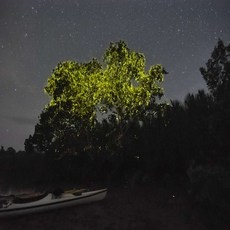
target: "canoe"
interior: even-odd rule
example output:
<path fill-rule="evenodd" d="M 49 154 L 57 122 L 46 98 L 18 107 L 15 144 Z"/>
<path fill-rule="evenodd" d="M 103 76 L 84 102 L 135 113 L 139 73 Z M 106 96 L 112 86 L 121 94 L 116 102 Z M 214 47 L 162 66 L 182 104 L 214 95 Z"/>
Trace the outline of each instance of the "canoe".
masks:
<path fill-rule="evenodd" d="M 5 199 L 1 198 L 0 205 L 0 217 L 5 217 L 19 215 L 45 211 L 50 210 L 73 206 L 87 203 L 99 201 L 105 198 L 107 193 L 107 189 L 95 190 L 93 191 L 77 190 L 73 190 L 67 191 L 57 195 L 57 194 L 50 193 L 42 194 L 38 196 L 32 197 L 34 196 L 28 197 L 16 197 L 10 196 Z"/>

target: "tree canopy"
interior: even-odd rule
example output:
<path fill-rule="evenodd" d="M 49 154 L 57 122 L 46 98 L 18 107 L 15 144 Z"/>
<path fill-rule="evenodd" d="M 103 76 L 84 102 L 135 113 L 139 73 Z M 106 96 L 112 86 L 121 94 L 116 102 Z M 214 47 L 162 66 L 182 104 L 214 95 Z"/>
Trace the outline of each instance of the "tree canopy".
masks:
<path fill-rule="evenodd" d="M 219 40 L 217 45 L 214 49 L 211 55 L 211 57 L 206 64 L 206 67 L 199 68 L 203 77 L 207 84 L 207 86 L 211 93 L 214 97 L 215 99 L 220 100 L 227 96 L 229 100 L 230 94 L 229 96 L 230 86 L 230 44 L 226 45 L 225 46 L 223 40 Z"/>
<path fill-rule="evenodd" d="M 127 127 L 130 120 L 139 119 L 148 110 L 153 110 L 157 107 L 156 99 L 163 95 L 163 90 L 160 85 L 163 80 L 164 73 L 166 73 L 162 66 L 158 64 L 151 66 L 147 71 L 144 54 L 130 50 L 125 42 L 121 41 L 119 42 L 110 44 L 103 57 L 103 61 L 101 64 L 96 58 L 86 63 L 79 63 L 75 61 L 67 61 L 59 63 L 53 71 L 52 75 L 48 79 L 45 91 L 51 98 L 49 103 L 41 114 L 39 123 L 35 126 L 35 133 L 26 140 L 25 145 L 28 150 L 36 149 L 41 152 L 54 151 L 59 153 L 71 149 L 70 152 L 80 152 L 79 148 L 84 149 L 91 142 L 95 135 L 93 133 L 98 125 L 98 118 L 107 119 L 115 132 L 110 136 L 121 136 L 121 124 Z"/>
<path fill-rule="evenodd" d="M 139 115 L 150 103 L 155 102 L 155 96 L 162 97 L 163 91 L 158 83 L 163 81 L 163 77 L 164 71 L 162 65 L 152 65 L 148 71 L 145 70 L 146 65 L 144 55 L 140 53 L 130 50 L 127 46 L 125 42 L 119 42 L 117 43 L 111 43 L 109 47 L 105 52 L 102 65 L 98 60 L 94 59 L 87 63 L 80 63 L 73 61 L 68 61 L 59 63 L 48 80 L 47 86 L 45 88 L 46 92 L 51 98 L 48 108 L 58 104 L 59 109 L 68 110 L 69 113 L 82 119 L 88 121 L 92 124 L 95 120 L 98 113 L 111 113 L 115 114 L 118 120 L 127 119 Z"/>

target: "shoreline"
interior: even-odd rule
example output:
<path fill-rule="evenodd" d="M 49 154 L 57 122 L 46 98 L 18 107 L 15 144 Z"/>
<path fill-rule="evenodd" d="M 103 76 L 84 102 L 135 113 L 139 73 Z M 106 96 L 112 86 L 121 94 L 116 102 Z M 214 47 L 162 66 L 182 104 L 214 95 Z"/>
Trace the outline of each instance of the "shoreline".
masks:
<path fill-rule="evenodd" d="M 31 214 L 12 218 L 0 219 L 1 230 L 13 229 L 22 230 L 30 229 L 37 230 L 42 229 L 47 230 L 51 228 L 63 230 L 72 229 L 84 230 L 89 229 L 99 230 L 104 229 L 109 230 L 124 229 L 163 230 L 169 230 L 173 229 L 182 230 L 188 230 L 192 229 L 201 230 L 208 230 L 207 226 L 199 219 L 199 216 L 190 203 L 187 196 L 183 191 L 177 190 L 168 190 L 161 188 L 155 188 L 148 186 L 138 186 L 140 187 L 128 188 L 110 188 L 105 199 L 99 202 L 90 204 L 35 214 Z"/>

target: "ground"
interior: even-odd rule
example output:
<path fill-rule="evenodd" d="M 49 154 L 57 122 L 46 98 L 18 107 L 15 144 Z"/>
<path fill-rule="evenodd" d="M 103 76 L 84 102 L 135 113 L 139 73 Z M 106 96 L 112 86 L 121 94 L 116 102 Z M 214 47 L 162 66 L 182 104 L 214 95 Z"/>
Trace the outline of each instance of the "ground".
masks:
<path fill-rule="evenodd" d="M 37 214 L 33 214 L 11 218 L 4 219 L 0 219 L 0 230 L 41 230 L 55 229 L 60 230 L 86 230 L 90 229 L 95 230 L 124 230 L 128 229 L 137 230 L 188 230 L 208 230 L 207 226 L 201 220 L 196 210 L 188 199 L 188 196 L 183 191 L 177 190 L 168 190 L 160 188 L 146 187 L 124 188 L 112 188 L 108 190 L 108 194 L 105 200 L 96 203 L 57 210 Z"/>

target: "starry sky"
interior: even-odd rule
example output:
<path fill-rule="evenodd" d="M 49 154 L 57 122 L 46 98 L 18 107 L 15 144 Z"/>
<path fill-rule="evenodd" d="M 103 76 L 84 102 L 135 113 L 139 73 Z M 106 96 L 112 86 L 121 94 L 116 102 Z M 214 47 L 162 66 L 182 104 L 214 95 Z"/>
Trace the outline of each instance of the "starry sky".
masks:
<path fill-rule="evenodd" d="M 24 140 L 34 132 L 34 127 L 42 110 L 49 101 L 48 96 L 44 94 L 43 89 L 49 76 L 54 68 L 60 61 L 73 60 L 84 62 L 88 61 L 94 57 L 100 59 L 111 41 L 116 42 L 123 39 L 131 49 L 144 53 L 147 61 L 147 67 L 152 64 L 162 64 L 170 74 L 165 76 L 164 88 L 166 101 L 176 99 L 183 101 L 186 94 L 195 92 L 199 89 L 205 89 L 205 84 L 199 71 L 199 67 L 204 66 L 219 38 L 228 44 L 230 40 L 230 0 L 225 0 L 0 0 L 0 144 L 6 148 L 10 146 L 18 150 L 24 150 Z"/>

